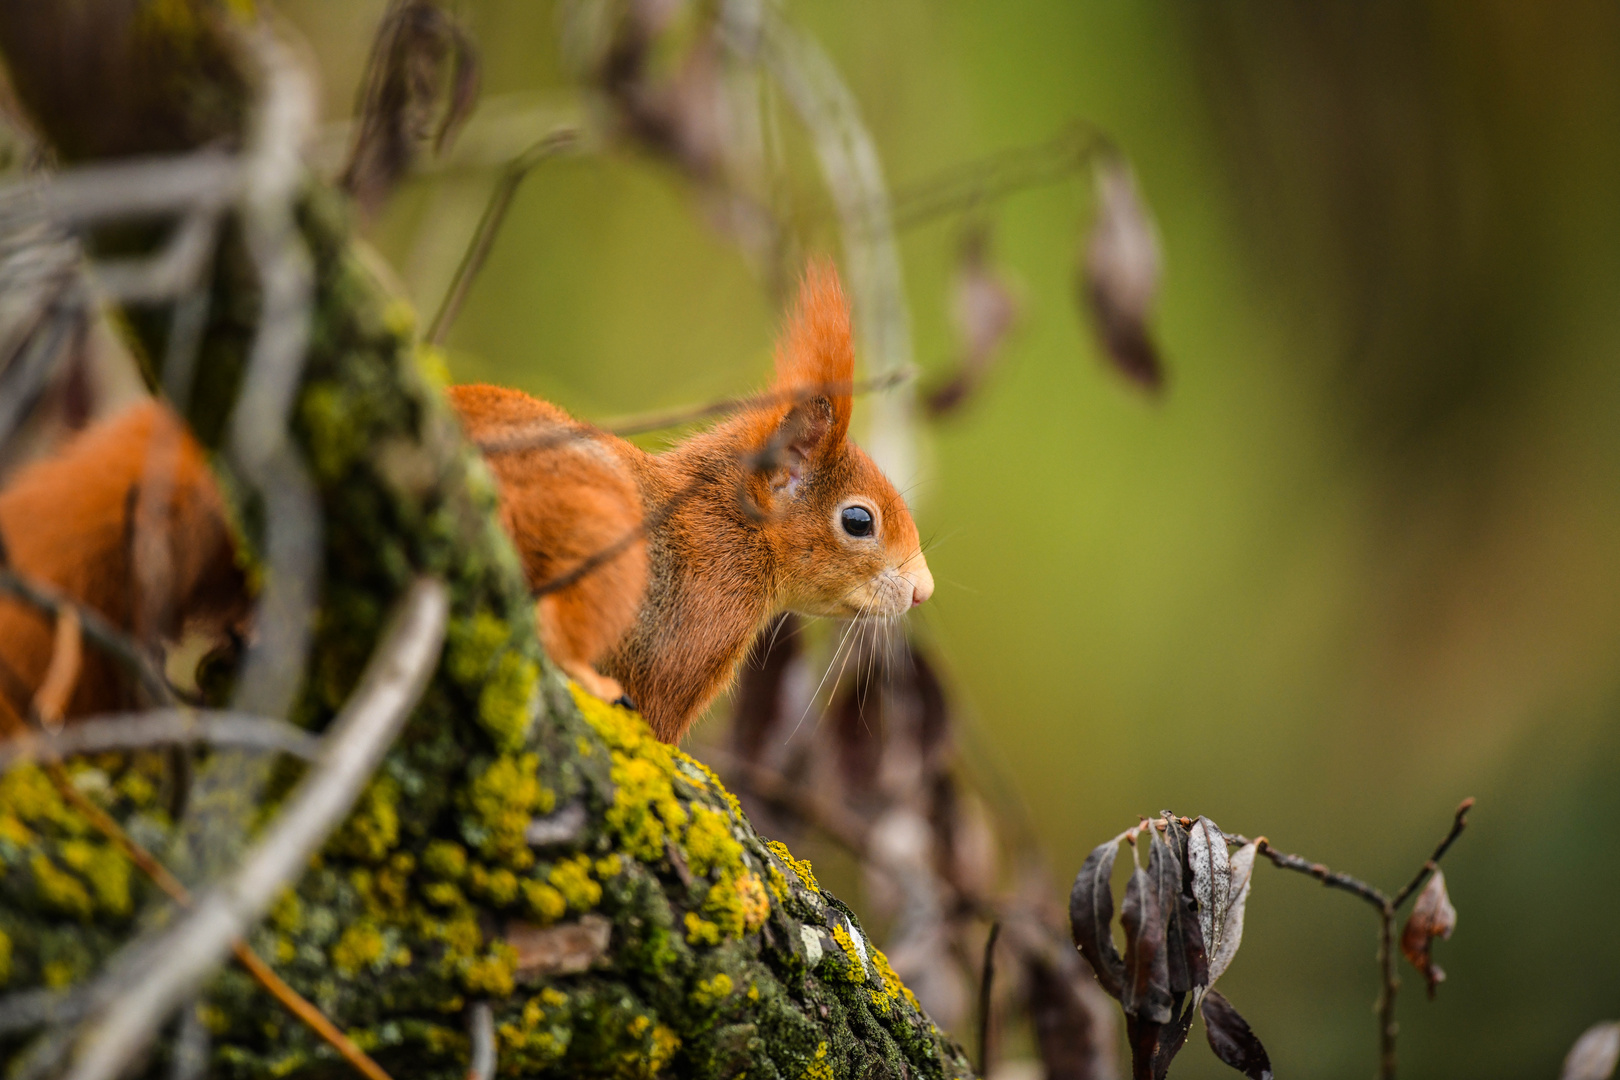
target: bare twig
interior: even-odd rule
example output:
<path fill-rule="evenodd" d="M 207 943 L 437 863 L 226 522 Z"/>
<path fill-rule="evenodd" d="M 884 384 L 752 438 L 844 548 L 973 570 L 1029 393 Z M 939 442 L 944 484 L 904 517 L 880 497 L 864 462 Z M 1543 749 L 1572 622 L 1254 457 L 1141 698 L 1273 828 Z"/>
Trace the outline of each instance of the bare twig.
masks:
<path fill-rule="evenodd" d="M 110 220 L 178 213 L 220 212 L 239 195 L 244 173 L 233 155 L 210 149 L 188 154 L 109 163 L 63 171 L 43 178 L 32 177 L 0 188 L 0 222 L 49 220 L 62 225 L 79 226 Z"/>
<path fill-rule="evenodd" d="M 69 702 L 78 683 L 82 666 L 82 632 L 75 608 L 61 605 L 56 612 L 53 648 L 45 674 L 33 698 L 32 710 L 39 723 L 50 733 L 59 729 Z"/>
<path fill-rule="evenodd" d="M 1450 827 L 1433 852 L 1406 886 L 1392 897 L 1372 886 L 1348 875 L 1331 871 L 1325 865 L 1275 850 L 1263 836 L 1255 839 L 1256 849 L 1279 867 L 1309 875 L 1327 885 L 1353 894 L 1378 909 L 1380 921 L 1378 959 L 1381 975 L 1380 994 L 1376 1004 L 1380 1037 L 1379 1080 L 1394 1080 L 1397 1065 L 1395 1003 L 1400 981 L 1395 943 L 1395 924 L 1399 910 L 1437 868 L 1439 862 L 1466 827 L 1466 817 L 1476 801 L 1470 796 L 1458 805 Z M 1238 833 L 1227 837 L 1230 843 L 1241 845 L 1251 842 Z"/>
<path fill-rule="evenodd" d="M 998 920 L 991 923 L 984 947 L 978 998 L 978 1032 L 979 1068 L 981 1075 L 988 1075 L 991 1063 L 990 1049 L 992 998 L 994 975 L 994 951 L 1001 929 L 1002 923 Z"/>
<path fill-rule="evenodd" d="M 492 1008 L 488 1002 L 480 1001 L 473 1004 L 468 1012 L 468 1026 L 471 1051 L 467 1080 L 493 1080 L 497 1063 L 495 1033 Z"/>
<path fill-rule="evenodd" d="M 407 594 L 354 693 L 325 736 L 321 757 L 288 799 L 285 808 L 227 881 L 212 889 L 160 934 L 125 947 L 100 980 L 70 1080 L 113 1080 L 131 1058 L 150 1039 L 176 1005 L 204 980 L 250 924 L 260 917 L 276 893 L 303 869 L 309 858 L 352 805 L 399 730 L 432 673 L 443 639 L 448 609 L 448 590 L 434 579 L 419 579 Z"/>
<path fill-rule="evenodd" d="M 442 345 L 464 302 L 474 280 L 484 264 L 519 186 L 533 168 L 548 158 L 575 148 L 582 139 L 581 132 L 575 128 L 563 128 L 548 135 L 526 150 L 509 164 L 493 191 L 443 300 L 429 327 L 424 340 L 433 345 Z"/>
<path fill-rule="evenodd" d="M 74 611 L 83 635 L 129 671 L 155 700 L 164 704 L 173 704 L 176 700 L 175 695 L 135 642 L 97 612 L 65 597 L 52 587 L 29 580 L 4 566 L 0 566 L 0 593 L 9 593 L 54 618 L 64 609 L 70 608 Z"/>
<path fill-rule="evenodd" d="M 905 368 L 858 380 L 846 385 L 822 384 L 789 392 L 769 391 L 746 397 L 723 398 L 705 404 L 661 412 L 643 414 L 604 421 L 599 427 L 620 437 L 648 433 L 789 401 L 797 403 L 820 394 L 837 394 L 846 393 L 857 396 L 896 388 L 914 379 L 917 375 L 915 368 Z"/>
<path fill-rule="evenodd" d="M 27 761 L 52 761 L 79 755 L 171 745 L 196 744 L 239 747 L 285 754 L 305 760 L 318 758 L 319 738 L 284 721 L 227 712 L 215 712 L 184 709 L 163 709 L 81 719 L 54 735 L 24 734 L 0 744 L 0 774 Z"/>

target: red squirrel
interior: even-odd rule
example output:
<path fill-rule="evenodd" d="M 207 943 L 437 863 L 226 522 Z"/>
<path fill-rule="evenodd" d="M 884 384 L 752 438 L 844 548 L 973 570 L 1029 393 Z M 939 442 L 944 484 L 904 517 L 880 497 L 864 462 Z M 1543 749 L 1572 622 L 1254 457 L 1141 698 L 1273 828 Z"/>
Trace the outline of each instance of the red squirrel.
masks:
<path fill-rule="evenodd" d="M 896 617 L 928 598 L 934 586 L 906 503 L 868 457 L 848 440 L 853 359 L 847 304 L 830 265 L 809 270 L 791 323 L 778 348 L 773 391 L 729 419 L 658 455 L 573 420 L 556 407 L 514 390 L 478 385 L 451 388 L 450 397 L 472 439 L 482 446 L 500 487 L 502 519 L 536 593 L 539 634 L 550 656 L 586 690 L 610 700 L 627 694 L 663 740 L 674 743 L 729 681 L 756 632 L 781 610 L 844 618 Z M 202 449 L 168 406 L 149 400 L 84 431 L 54 457 L 26 466 L 0 494 L 0 530 L 12 568 L 94 609 L 153 649 L 188 620 L 228 626 L 248 605 L 221 496 Z M 52 623 L 34 608 L 0 593 L 0 729 L 16 730 L 51 657 Z M 67 714 L 78 717 L 130 704 L 129 680 L 93 648 L 87 648 L 85 671 Z M 172 467 L 150 470 L 166 479 L 143 504 L 150 453 L 172 453 Z M 156 527 L 137 530 L 136 512 Z"/>
<path fill-rule="evenodd" d="M 158 402 L 144 400 L 76 435 L 58 454 L 23 467 L 0 493 L 0 537 L 10 569 L 93 610 L 132 635 L 153 655 L 187 625 L 204 624 L 221 631 L 244 617 L 248 605 L 223 502 L 203 449 L 172 410 Z M 0 732 L 16 733 L 51 658 L 55 625 L 49 616 L 19 599 L 0 591 Z M 135 702 L 128 674 L 96 648 L 87 645 L 68 716 L 82 716 L 129 707 Z"/>
<path fill-rule="evenodd" d="M 831 264 L 814 264 L 806 273 L 794 314 L 778 346 L 773 390 L 729 419 L 656 455 L 570 419 L 562 410 L 514 390 L 482 385 L 455 386 L 449 393 L 470 437 L 482 448 L 501 488 L 503 517 L 535 589 L 575 571 L 590 554 L 610 551 L 613 557 L 569 586 L 541 596 L 537 605 L 538 630 L 550 655 L 585 689 L 606 699 L 627 695 L 662 740 L 674 743 L 730 680 L 755 635 L 771 617 L 785 610 L 841 618 L 893 618 L 929 598 L 934 585 L 906 502 L 865 453 L 848 440 L 854 360 L 847 302 Z"/>

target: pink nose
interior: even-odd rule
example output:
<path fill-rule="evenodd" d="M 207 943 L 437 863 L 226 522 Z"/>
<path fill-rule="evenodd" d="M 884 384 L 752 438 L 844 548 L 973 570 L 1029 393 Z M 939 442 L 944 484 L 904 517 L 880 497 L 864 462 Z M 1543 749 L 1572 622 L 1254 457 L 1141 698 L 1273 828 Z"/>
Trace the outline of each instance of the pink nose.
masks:
<path fill-rule="evenodd" d="M 914 572 L 913 581 L 912 607 L 916 607 L 926 601 L 932 594 L 934 590 L 934 584 L 933 579 L 926 566 L 919 557 L 919 565 Z"/>

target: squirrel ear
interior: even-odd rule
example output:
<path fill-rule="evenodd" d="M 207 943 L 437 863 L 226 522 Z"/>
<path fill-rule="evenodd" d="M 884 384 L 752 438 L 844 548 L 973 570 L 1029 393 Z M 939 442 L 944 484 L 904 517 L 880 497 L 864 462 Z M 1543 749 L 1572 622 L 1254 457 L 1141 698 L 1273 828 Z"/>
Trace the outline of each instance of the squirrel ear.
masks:
<path fill-rule="evenodd" d="M 805 446 L 805 457 L 815 457 L 842 444 L 847 436 L 851 413 L 854 361 L 849 308 L 832 261 L 820 258 L 809 263 L 801 285 L 795 312 L 777 347 L 775 391 L 789 418 L 803 406 L 819 401 L 819 406 L 809 411 L 815 414 L 819 423 L 803 424 L 806 434 L 815 433 L 813 446 Z"/>

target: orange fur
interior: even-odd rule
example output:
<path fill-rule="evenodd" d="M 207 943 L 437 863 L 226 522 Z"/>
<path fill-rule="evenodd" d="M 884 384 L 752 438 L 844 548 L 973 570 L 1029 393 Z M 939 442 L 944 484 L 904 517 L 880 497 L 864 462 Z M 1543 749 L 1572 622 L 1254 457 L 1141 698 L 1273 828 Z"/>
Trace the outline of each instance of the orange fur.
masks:
<path fill-rule="evenodd" d="M 602 569 L 540 603 L 541 633 L 555 658 L 588 689 L 626 690 L 663 740 L 674 742 L 728 682 L 759 627 L 782 609 L 836 617 L 895 616 L 927 598 L 933 587 L 910 514 L 898 493 L 865 454 L 847 440 L 854 363 L 847 305 L 831 265 L 812 265 L 780 348 L 771 398 L 659 455 L 573 421 L 561 409 L 513 391 L 481 386 L 457 387 L 450 393 L 470 436 L 484 447 L 502 489 L 503 515 L 534 586 L 644 523 L 646 544 L 633 545 Z M 851 538 L 839 526 L 840 510 L 853 502 L 870 510 L 877 527 L 870 538 Z M 778 451 L 762 474 L 749 464 L 771 447 Z M 738 498 L 746 490 L 756 514 Z M 502 440 L 526 447 L 502 450 Z"/>
<path fill-rule="evenodd" d="M 0 494 L 0 530 L 12 568 L 22 576 L 52 586 L 134 636 L 155 655 L 162 640 L 176 635 L 185 623 L 200 620 L 222 629 L 245 611 L 244 593 L 221 498 L 203 451 L 171 409 L 146 400 L 75 436 L 57 455 L 24 467 Z M 52 620 L 31 606 L 0 593 L 0 728 L 15 731 L 50 662 L 54 634 Z M 66 713 L 70 718 L 134 705 L 129 677 L 94 646 L 86 645 L 84 667 Z"/>

